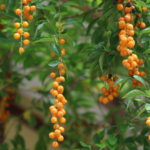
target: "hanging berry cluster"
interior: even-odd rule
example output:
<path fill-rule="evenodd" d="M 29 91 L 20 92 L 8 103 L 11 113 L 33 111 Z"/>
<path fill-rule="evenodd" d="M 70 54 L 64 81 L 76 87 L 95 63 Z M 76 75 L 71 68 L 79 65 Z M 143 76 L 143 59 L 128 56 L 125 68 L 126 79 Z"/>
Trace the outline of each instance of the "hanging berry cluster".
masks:
<path fill-rule="evenodd" d="M 106 75 L 102 75 L 100 78 L 100 80 L 104 82 L 105 80 L 107 84 L 108 84 L 109 88 L 107 91 L 106 87 L 103 87 L 102 86 L 101 91 L 104 95 L 105 96 L 100 96 L 99 99 L 99 101 L 105 103 L 103 104 L 107 104 L 110 100 L 111 101 L 115 98 L 113 97 L 117 97 L 119 95 L 118 91 L 120 86 L 119 84 L 114 86 L 114 83 L 118 80 L 118 76 L 117 78 L 116 76 L 112 79 L 111 80 L 112 76 L 110 73 L 108 78 L 107 79 Z"/>
<path fill-rule="evenodd" d="M 63 94 L 64 91 L 64 87 L 61 85 L 64 81 L 65 83 L 65 78 L 62 76 L 65 75 L 65 64 L 64 66 L 63 62 L 62 58 L 59 58 L 60 62 L 58 65 L 59 73 L 59 77 L 57 77 L 56 73 L 52 72 L 51 74 L 50 72 L 50 77 L 54 79 L 56 79 L 55 80 L 52 85 L 53 87 L 50 92 L 54 98 L 54 105 L 50 106 L 49 109 L 52 115 L 51 122 L 55 125 L 53 126 L 55 131 L 48 134 L 51 139 L 56 139 L 52 144 L 53 147 L 58 147 L 59 145 L 57 141 L 61 142 L 65 139 L 64 138 L 61 134 L 63 133 L 65 129 L 63 127 L 59 125 L 59 121 L 62 124 L 63 124 L 67 121 L 66 120 L 64 116 L 66 113 L 65 109 L 64 108 L 64 104 L 65 106 L 67 104 L 67 100 L 65 98 Z M 60 38 L 59 43 L 60 45 L 64 45 L 65 44 L 65 40 L 64 38 Z M 61 55 L 64 56 L 66 51 L 64 48 L 61 48 Z M 59 116 L 59 120 L 58 119 Z"/>
<path fill-rule="evenodd" d="M 137 12 L 136 11 L 134 6 L 132 6 L 132 2 L 133 3 L 131 0 L 127 0 L 127 2 L 125 8 L 124 7 L 122 3 L 123 3 L 123 0 L 115 0 L 114 3 L 115 4 L 117 4 L 117 7 L 119 11 L 120 11 L 124 10 L 125 14 L 124 16 L 119 18 L 119 26 L 120 30 L 118 34 L 120 41 L 119 45 L 117 46 L 117 50 L 119 51 L 121 56 L 123 57 L 128 56 L 128 58 L 122 61 L 123 66 L 129 70 L 128 74 L 132 77 L 134 76 L 132 75 L 138 75 L 142 77 L 146 76 L 144 71 L 139 72 L 138 67 L 144 64 L 144 62 L 141 58 L 140 60 L 136 54 L 133 54 L 133 51 L 130 49 L 134 48 L 135 44 L 135 41 L 133 37 L 131 37 L 135 34 L 134 30 L 136 30 L 133 25 L 132 22 L 134 19 L 133 13 Z M 142 83 L 137 80 L 133 79 L 132 81 L 133 81 L 132 87 L 134 87 L 134 88 L 138 86 L 140 87 L 143 86 Z M 145 23 L 141 22 L 140 27 L 142 29 L 146 27 Z M 144 11 L 145 10 L 147 8 L 143 8 Z"/>
<path fill-rule="evenodd" d="M 27 28 L 29 25 L 28 21 L 23 21 L 23 15 L 24 13 L 24 18 L 27 20 L 31 21 L 33 20 L 33 16 L 29 14 L 31 13 L 29 12 L 33 12 L 36 11 L 36 6 L 32 5 L 32 6 L 27 5 L 33 0 L 21 0 L 21 9 L 19 9 L 19 8 L 15 10 L 15 14 L 20 16 L 21 20 L 21 23 L 17 22 L 13 25 L 19 30 L 16 31 L 18 32 L 14 34 L 14 38 L 17 40 L 20 39 L 21 36 L 21 47 L 19 49 L 20 54 L 25 52 L 25 50 L 23 46 L 24 43 L 25 46 L 29 45 L 30 41 L 26 38 L 29 38 L 30 36 L 30 34 L 29 33 L 24 31 L 24 28 Z M 23 6 L 24 4 L 24 8 L 23 10 Z"/>
<path fill-rule="evenodd" d="M 150 117 L 148 117 L 146 121 L 146 125 L 149 126 L 150 126 Z M 150 136 L 149 134 L 148 139 L 150 142 Z"/>

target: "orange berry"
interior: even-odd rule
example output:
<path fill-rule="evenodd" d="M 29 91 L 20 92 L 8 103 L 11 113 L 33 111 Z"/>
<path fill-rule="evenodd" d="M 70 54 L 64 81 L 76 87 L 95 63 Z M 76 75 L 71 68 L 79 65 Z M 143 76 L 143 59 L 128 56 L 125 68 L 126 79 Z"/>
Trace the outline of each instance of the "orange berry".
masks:
<path fill-rule="evenodd" d="M 63 117 L 64 115 L 64 113 L 62 111 L 58 111 L 58 115 L 57 113 L 58 117 Z"/>
<path fill-rule="evenodd" d="M 102 75 L 100 78 L 101 81 L 106 81 L 106 75 Z"/>
<path fill-rule="evenodd" d="M 64 87 L 61 85 L 60 84 L 57 88 L 58 93 L 62 94 L 64 90 Z"/>
<path fill-rule="evenodd" d="M 113 88 L 113 91 L 118 91 L 119 87 L 119 85 L 115 85 Z"/>
<path fill-rule="evenodd" d="M 53 127 L 55 130 L 59 128 L 59 124 L 57 123 L 56 124 L 55 123 Z"/>
<path fill-rule="evenodd" d="M 66 130 L 62 127 L 57 128 L 59 129 L 61 133 L 62 133 Z"/>
<path fill-rule="evenodd" d="M 13 25 L 17 28 L 21 27 L 20 26 L 20 23 L 18 22 L 17 22 Z"/>
<path fill-rule="evenodd" d="M 0 10 L 5 10 L 5 5 L 3 3 L 0 8 L 2 9 Z"/>
<path fill-rule="evenodd" d="M 104 93 L 108 90 L 104 87 L 102 87 L 101 90 L 102 93 Z"/>
<path fill-rule="evenodd" d="M 132 83 L 132 87 L 135 88 L 137 85 L 137 83 Z"/>
<path fill-rule="evenodd" d="M 54 104 L 56 104 L 60 101 L 58 99 L 55 99 Z"/>
<path fill-rule="evenodd" d="M 136 71 L 134 71 L 134 73 L 135 75 L 139 75 L 140 74 L 138 70 Z"/>
<path fill-rule="evenodd" d="M 25 51 L 26 50 L 22 47 L 19 48 L 19 53 L 24 53 Z"/>
<path fill-rule="evenodd" d="M 147 120 L 146 123 L 147 126 L 150 126 L 150 120 Z"/>
<path fill-rule="evenodd" d="M 150 117 L 148 117 L 147 120 L 150 120 Z"/>
<path fill-rule="evenodd" d="M 21 15 L 21 9 L 16 9 L 15 12 L 16 15 Z"/>
<path fill-rule="evenodd" d="M 56 123 L 57 122 L 57 118 L 56 117 L 52 117 L 51 120 L 52 123 Z"/>
<path fill-rule="evenodd" d="M 51 95 L 52 93 L 54 90 L 55 89 L 51 89 L 50 91 Z"/>
<path fill-rule="evenodd" d="M 53 82 L 52 86 L 54 87 L 52 88 L 57 88 L 59 85 L 59 83 L 55 81 L 56 82 Z"/>
<path fill-rule="evenodd" d="M 65 138 L 61 135 L 59 135 L 57 139 L 58 139 L 59 142 L 62 142 L 64 139 Z"/>
<path fill-rule="evenodd" d="M 148 139 L 150 142 L 150 136 L 149 134 Z"/>
<path fill-rule="evenodd" d="M 106 91 L 104 94 L 106 97 L 110 94 L 109 91 Z"/>
<path fill-rule="evenodd" d="M 116 97 L 120 94 L 116 91 L 112 91 L 114 92 L 112 93 L 114 97 Z"/>
<path fill-rule="evenodd" d="M 62 23 L 62 26 L 66 25 L 64 24 L 66 23 Z"/>
<path fill-rule="evenodd" d="M 114 96 L 112 95 L 108 95 L 108 99 L 112 101 L 114 98 Z"/>
<path fill-rule="evenodd" d="M 30 6 L 25 6 L 24 9 L 25 11 L 29 12 L 30 10 Z"/>
<path fill-rule="evenodd" d="M 56 57 L 56 54 L 53 53 L 49 54 L 53 57 Z"/>
<path fill-rule="evenodd" d="M 58 95 L 58 91 L 57 90 L 53 90 L 52 92 L 52 96 L 56 97 Z"/>
<path fill-rule="evenodd" d="M 103 98 L 103 103 L 106 104 L 110 101 L 109 100 L 108 98 Z"/>
<path fill-rule="evenodd" d="M 113 91 L 113 87 L 110 87 L 109 90 L 110 93 L 114 92 Z"/>
<path fill-rule="evenodd" d="M 143 63 L 145 62 L 141 59 L 140 58 L 138 64 L 141 65 L 145 64 Z"/>
<path fill-rule="evenodd" d="M 116 82 L 119 78 L 115 76 L 113 79 L 114 82 Z"/>
<path fill-rule="evenodd" d="M 62 108 L 59 110 L 63 112 L 63 115 L 67 114 L 66 113 L 65 109 L 63 108 Z"/>
<path fill-rule="evenodd" d="M 56 76 L 56 73 L 52 72 L 51 74 L 50 72 L 50 77 L 53 78 L 57 77 Z"/>
<path fill-rule="evenodd" d="M 59 74 L 62 75 L 66 74 L 65 73 L 65 71 L 66 70 L 63 69 L 59 70 Z"/>
<path fill-rule="evenodd" d="M 59 69 L 65 69 L 65 65 L 63 63 L 59 63 L 58 66 Z"/>
<path fill-rule="evenodd" d="M 58 100 L 61 101 L 65 98 L 64 97 L 62 94 L 58 94 L 57 97 Z"/>
<path fill-rule="evenodd" d="M 138 58 L 136 54 L 132 54 L 133 59 L 135 62 Z"/>
<path fill-rule="evenodd" d="M 52 139 L 56 138 L 55 137 L 55 136 L 54 132 L 50 132 L 52 133 L 49 133 L 49 137 Z"/>
<path fill-rule="evenodd" d="M 118 4 L 117 7 L 117 8 L 119 11 L 123 10 L 123 5 L 122 4 Z"/>
<path fill-rule="evenodd" d="M 134 61 L 131 62 L 131 67 L 135 68 L 137 65 L 138 64 Z"/>
<path fill-rule="evenodd" d="M 25 28 L 29 26 L 29 23 L 26 21 L 23 22 L 23 27 Z"/>
<path fill-rule="evenodd" d="M 114 85 L 114 81 L 110 81 L 108 85 L 110 86 L 108 87 L 113 87 Z"/>
<path fill-rule="evenodd" d="M 56 129 L 54 132 L 55 136 L 57 137 L 61 134 L 60 130 Z"/>
<path fill-rule="evenodd" d="M 67 51 L 63 48 L 61 48 L 61 56 L 64 56 L 66 52 Z"/>
<path fill-rule="evenodd" d="M 29 15 L 28 18 L 29 21 L 32 21 L 33 20 L 33 16 L 31 15 Z"/>
<path fill-rule="evenodd" d="M 61 45 L 64 45 L 65 43 L 66 42 L 64 38 L 61 38 L 59 41 L 60 46 Z"/>
<path fill-rule="evenodd" d="M 131 70 L 127 72 L 129 73 L 128 74 L 131 76 L 132 76 L 134 72 Z"/>
<path fill-rule="evenodd" d="M 25 38 L 29 38 L 30 34 L 28 32 L 24 32 L 23 37 Z"/>
<path fill-rule="evenodd" d="M 66 105 L 68 101 L 64 98 L 61 102 L 62 102 L 63 105 Z"/>
<path fill-rule="evenodd" d="M 140 82 L 138 82 L 138 86 L 141 87 L 144 85 Z"/>
<path fill-rule="evenodd" d="M 17 41 L 20 37 L 20 34 L 19 33 L 15 33 L 14 36 L 14 37 Z"/>
<path fill-rule="evenodd" d="M 23 29 L 21 28 L 17 30 L 17 33 L 21 35 L 23 33 Z"/>
<path fill-rule="evenodd" d="M 30 8 L 30 9 L 32 12 L 36 11 L 36 6 L 32 5 Z"/>
<path fill-rule="evenodd" d="M 143 71 L 141 71 L 140 74 L 141 77 L 144 77 L 145 76 L 145 72 Z"/>
<path fill-rule="evenodd" d="M 65 82 L 65 78 L 62 76 L 59 77 L 59 82 L 61 83 Z"/>
<path fill-rule="evenodd" d="M 56 107 L 52 105 L 52 106 L 49 107 L 50 112 L 51 110 L 56 108 Z"/>
<path fill-rule="evenodd" d="M 63 108 L 63 105 L 60 101 L 59 103 L 58 101 L 57 106 L 58 109 Z"/>
<path fill-rule="evenodd" d="M 26 40 L 23 41 L 24 45 L 27 45 L 25 46 L 29 45 L 30 41 L 26 39 Z"/>
<path fill-rule="evenodd" d="M 52 144 L 53 147 L 57 148 L 59 145 L 57 141 L 54 141 Z"/>
<path fill-rule="evenodd" d="M 60 117 L 60 123 L 64 124 L 66 121 L 67 120 L 63 117 Z"/>
<path fill-rule="evenodd" d="M 100 103 L 101 102 L 103 102 L 103 98 L 105 97 L 101 96 L 99 98 Z"/>
<path fill-rule="evenodd" d="M 137 83 L 139 81 L 135 79 L 131 80 L 134 82 L 132 83 Z"/>
<path fill-rule="evenodd" d="M 52 116 L 53 115 L 57 115 L 58 110 L 55 108 L 53 109 L 51 109 Z"/>

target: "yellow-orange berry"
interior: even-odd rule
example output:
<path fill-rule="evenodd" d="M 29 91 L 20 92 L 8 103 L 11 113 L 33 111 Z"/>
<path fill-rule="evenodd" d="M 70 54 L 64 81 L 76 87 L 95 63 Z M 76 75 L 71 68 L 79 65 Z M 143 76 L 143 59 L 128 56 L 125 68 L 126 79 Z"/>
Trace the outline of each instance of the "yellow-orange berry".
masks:
<path fill-rule="evenodd" d="M 60 117 L 60 123 L 64 124 L 66 121 L 67 120 L 63 117 Z"/>
<path fill-rule="evenodd" d="M 50 72 L 50 77 L 53 78 L 57 77 L 56 76 L 56 73 L 52 72 L 51 74 Z"/>
<path fill-rule="evenodd" d="M 15 33 L 14 36 L 14 37 L 17 41 L 20 37 L 20 34 L 19 33 Z"/>
<path fill-rule="evenodd" d="M 52 133 L 49 133 L 49 137 L 52 139 L 56 138 L 55 137 L 55 136 L 54 132 L 50 132 Z"/>
<path fill-rule="evenodd" d="M 52 144 L 53 147 L 57 148 L 59 145 L 57 141 L 54 141 Z"/>
<path fill-rule="evenodd" d="M 29 38 L 30 34 L 28 32 L 24 32 L 23 37 L 25 38 Z"/>
<path fill-rule="evenodd" d="M 19 48 L 19 53 L 24 53 L 25 51 L 26 50 L 22 47 Z"/>
<path fill-rule="evenodd" d="M 17 28 L 21 27 L 20 26 L 20 23 L 18 22 L 17 22 L 13 25 Z"/>
<path fill-rule="evenodd" d="M 3 3 L 0 8 L 2 9 L 0 10 L 5 10 L 5 5 Z"/>
<path fill-rule="evenodd" d="M 23 22 L 23 27 L 25 28 L 29 26 L 29 23 L 26 21 Z"/>
<path fill-rule="evenodd" d="M 56 117 L 52 117 L 51 120 L 52 123 L 56 123 L 57 122 L 57 118 Z"/>
<path fill-rule="evenodd" d="M 30 9 L 32 12 L 36 11 L 36 6 L 32 5 L 30 8 Z"/>
<path fill-rule="evenodd" d="M 59 41 L 60 46 L 61 45 L 64 45 L 65 43 L 66 42 L 64 38 L 61 38 Z"/>
<path fill-rule="evenodd" d="M 15 12 L 16 15 L 21 15 L 21 9 L 16 9 Z"/>
<path fill-rule="evenodd" d="M 23 41 L 24 45 L 27 45 L 25 46 L 29 45 L 30 41 L 26 39 L 26 40 Z"/>

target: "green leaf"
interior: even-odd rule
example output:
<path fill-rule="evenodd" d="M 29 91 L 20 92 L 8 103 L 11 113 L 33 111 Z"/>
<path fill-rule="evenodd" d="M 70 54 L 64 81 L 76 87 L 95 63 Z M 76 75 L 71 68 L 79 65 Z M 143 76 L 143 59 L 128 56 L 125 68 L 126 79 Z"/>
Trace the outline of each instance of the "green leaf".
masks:
<path fill-rule="evenodd" d="M 51 27 L 53 26 L 47 23 L 45 23 L 43 27 L 44 31 L 50 34 L 54 34 L 52 35 L 56 34 L 56 33 L 53 27 Z"/>
<path fill-rule="evenodd" d="M 146 102 L 141 99 L 135 99 L 135 101 L 141 102 L 146 104 Z"/>
<path fill-rule="evenodd" d="M 84 147 L 92 148 L 91 147 L 90 145 L 86 145 L 86 144 L 80 141 L 80 144 Z"/>
<path fill-rule="evenodd" d="M 41 8 L 43 9 L 51 11 L 55 13 L 56 13 L 56 11 L 55 7 L 49 6 L 45 6 L 47 7 Z"/>
<path fill-rule="evenodd" d="M 53 61 L 48 64 L 50 67 L 55 67 L 61 62 L 57 61 Z"/>
<path fill-rule="evenodd" d="M 144 111 L 145 113 L 146 108 L 144 107 L 138 114 L 136 117 L 136 118 L 142 114 Z"/>
<path fill-rule="evenodd" d="M 142 54 L 150 53 L 150 49 L 149 49 L 147 50 Z"/>
<path fill-rule="evenodd" d="M 44 24 L 42 23 L 43 24 L 39 24 L 36 29 L 36 31 L 34 35 L 34 40 L 35 40 L 39 32 L 42 31 Z"/>
<path fill-rule="evenodd" d="M 68 80 L 68 69 L 66 64 L 64 62 L 65 67 L 66 77 Z"/>
<path fill-rule="evenodd" d="M 55 39 L 53 38 L 43 38 L 39 39 L 33 42 L 34 43 L 49 42 L 55 42 Z"/>
<path fill-rule="evenodd" d="M 82 22 L 90 15 L 97 9 L 97 7 L 87 12 L 83 17 Z"/>
<path fill-rule="evenodd" d="M 99 134 L 98 133 L 94 134 L 93 139 L 93 140 L 95 144 L 100 143 Z"/>
<path fill-rule="evenodd" d="M 146 33 L 150 33 L 150 27 L 149 27 L 147 28 L 146 28 L 142 30 L 141 30 L 139 34 L 141 35 Z"/>
<path fill-rule="evenodd" d="M 150 91 L 146 90 L 146 92 L 145 90 L 146 94 L 150 97 Z"/>
<path fill-rule="evenodd" d="M 123 82 L 128 82 L 126 81 L 133 79 L 130 77 L 122 77 L 118 79 L 114 84 L 114 86 Z"/>
<path fill-rule="evenodd" d="M 53 44 L 53 49 L 55 54 L 59 56 L 61 56 L 61 49 L 57 44 Z"/>
<path fill-rule="evenodd" d="M 147 7 L 147 6 L 144 2 L 140 0 L 136 0 L 136 4 L 137 4 L 141 12 L 142 12 L 142 7 L 148 8 Z"/>
<path fill-rule="evenodd" d="M 15 3 L 15 1 L 13 0 L 5 0 L 6 11 L 8 14 L 13 7 L 14 7 Z"/>
<path fill-rule="evenodd" d="M 133 90 L 129 92 L 122 98 L 136 97 L 139 96 L 146 96 L 145 93 L 140 90 Z"/>
<path fill-rule="evenodd" d="M 15 138 L 15 139 L 17 143 L 17 145 L 20 145 L 22 149 L 23 150 L 25 150 L 25 142 L 22 136 L 18 134 Z"/>
<path fill-rule="evenodd" d="M 62 4 L 61 6 L 67 7 L 69 5 L 74 5 L 78 6 L 79 5 L 75 2 L 73 1 L 69 1 L 67 2 Z"/>
<path fill-rule="evenodd" d="M 150 111 L 150 104 L 147 103 L 145 106 L 145 109 L 148 111 Z"/>
<path fill-rule="evenodd" d="M 99 147 L 104 148 L 108 145 L 105 144 L 95 144 Z"/>
<path fill-rule="evenodd" d="M 110 144 L 113 145 L 117 143 L 117 138 L 113 136 L 109 135 L 109 138 L 108 139 Z"/>
<path fill-rule="evenodd" d="M 67 19 L 63 19 L 63 20 L 65 23 L 65 25 L 74 24 L 75 25 L 79 25 L 75 23 L 81 23 L 82 24 L 81 27 L 84 27 L 82 23 L 78 20 L 74 18 L 69 18 Z"/>
<path fill-rule="evenodd" d="M 0 13 L 4 14 L 10 17 L 19 19 L 21 18 L 17 15 L 12 11 L 11 11 L 8 13 L 4 11 L 0 11 Z"/>
<path fill-rule="evenodd" d="M 68 14 L 67 12 L 60 12 L 62 13 L 57 13 L 54 17 L 54 19 L 59 18 L 57 17 L 61 17 Z"/>
<path fill-rule="evenodd" d="M 99 133 L 99 137 L 101 141 L 104 137 L 105 133 L 105 129 Z"/>
<path fill-rule="evenodd" d="M 99 64 L 102 72 L 103 74 L 103 65 L 104 55 L 106 54 L 102 54 L 99 59 Z"/>
<path fill-rule="evenodd" d="M 143 78 L 137 75 L 132 76 L 137 80 L 140 81 L 146 88 L 146 84 Z"/>
<path fill-rule="evenodd" d="M 127 105 L 127 110 L 134 99 L 134 97 L 129 97 Z"/>

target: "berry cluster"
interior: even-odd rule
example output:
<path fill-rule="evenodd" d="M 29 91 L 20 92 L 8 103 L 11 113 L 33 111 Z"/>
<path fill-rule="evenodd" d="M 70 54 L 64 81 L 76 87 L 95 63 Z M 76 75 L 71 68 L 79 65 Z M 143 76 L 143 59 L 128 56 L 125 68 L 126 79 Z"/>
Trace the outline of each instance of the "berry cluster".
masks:
<path fill-rule="evenodd" d="M 115 76 L 112 81 L 111 77 L 112 79 L 112 75 L 110 73 L 108 78 L 107 79 L 106 75 L 102 75 L 100 78 L 100 80 L 104 82 L 105 80 L 107 84 L 108 84 L 109 88 L 107 91 L 106 87 L 102 87 L 101 90 L 101 91 L 104 95 L 105 96 L 100 96 L 99 99 L 99 101 L 104 103 L 105 104 L 109 103 L 108 102 L 113 100 L 115 96 L 116 97 L 120 94 L 118 92 L 120 85 L 119 84 L 114 86 L 114 84 L 118 79 L 119 78 Z"/>
<path fill-rule="evenodd" d="M 149 126 L 150 126 L 150 117 L 148 117 L 146 121 L 146 125 Z M 148 139 L 150 142 L 150 136 L 149 134 Z"/>
<path fill-rule="evenodd" d="M 14 38 L 17 40 L 20 39 L 21 36 L 21 47 L 19 48 L 19 52 L 22 53 L 26 52 L 25 51 L 25 50 L 22 45 L 22 38 L 24 38 L 23 43 L 23 44 L 27 46 L 27 44 L 28 46 L 30 42 L 27 38 L 31 37 L 29 36 L 31 35 L 27 32 L 24 32 L 24 28 L 26 28 L 30 25 L 29 24 L 27 21 L 23 21 L 23 16 L 22 16 L 23 14 L 21 13 L 24 13 L 24 17 L 28 20 L 31 21 L 33 20 L 33 16 L 29 14 L 30 10 L 32 12 L 36 11 L 36 7 L 33 5 L 34 6 L 30 6 L 27 4 L 33 0 L 24 0 L 21 2 L 25 5 L 23 11 L 22 10 L 22 3 L 21 5 L 21 9 L 19 9 L 19 8 L 15 10 L 15 14 L 20 16 L 21 18 L 21 23 L 17 22 L 13 25 L 19 30 L 16 31 L 18 32 L 14 34 Z"/>
<path fill-rule="evenodd" d="M 122 61 L 123 66 L 129 70 L 128 74 L 132 77 L 134 76 L 132 75 L 139 75 L 144 78 L 145 72 L 141 71 L 140 73 L 138 70 L 139 66 L 143 65 L 144 63 L 145 62 L 141 59 L 139 59 L 137 55 L 132 53 L 134 51 L 130 50 L 135 46 L 135 41 L 133 37 L 132 37 L 135 33 L 134 31 L 135 29 L 131 22 L 134 20 L 134 17 L 132 13 L 135 13 L 136 11 L 134 7 L 132 4 L 131 0 L 128 0 L 126 4 L 126 5 L 125 9 L 122 3 L 124 1 L 120 1 L 118 0 L 117 3 L 118 3 L 117 6 L 118 10 L 123 10 L 123 8 L 124 8 L 125 16 L 119 18 L 119 26 L 120 30 L 118 34 L 120 41 L 119 45 L 117 46 L 117 50 L 119 51 L 121 56 L 123 57 L 128 56 L 128 58 Z M 132 87 L 141 86 L 139 87 L 143 86 L 142 83 L 137 81 L 138 80 L 133 80 L 133 81 Z M 142 28 L 146 27 L 146 25 L 141 25 L 141 29 Z"/>
<path fill-rule="evenodd" d="M 54 132 L 49 133 L 49 137 L 52 139 L 56 139 L 55 138 L 60 142 L 61 142 L 65 139 L 64 138 L 61 134 L 63 133 L 65 129 L 61 126 L 59 125 L 58 120 L 58 116 L 59 118 L 59 122 L 63 124 L 67 121 L 66 120 L 64 116 L 66 113 L 65 108 L 64 110 L 64 105 L 68 104 L 67 103 L 67 100 L 65 98 L 63 94 L 64 90 L 64 87 L 60 84 L 64 82 L 65 82 L 65 78 L 63 76 L 65 73 L 65 66 L 62 61 L 62 58 L 60 58 L 61 62 L 58 64 L 59 74 L 61 76 L 57 77 L 55 72 L 50 73 L 50 77 L 56 80 L 52 83 L 53 89 L 50 90 L 50 92 L 55 99 L 54 101 L 54 105 L 50 106 L 49 109 L 52 115 L 51 122 L 54 123 L 54 126 L 53 126 L 55 130 Z M 61 38 L 59 41 L 60 46 L 65 44 L 65 39 Z M 53 147 L 58 147 L 59 145 L 57 141 L 55 140 L 52 144 Z M 66 55 L 65 54 L 65 49 L 63 48 L 61 49 L 62 53 L 62 56 Z M 54 58 L 56 55 L 52 53 L 51 55 L 54 55 Z"/>

